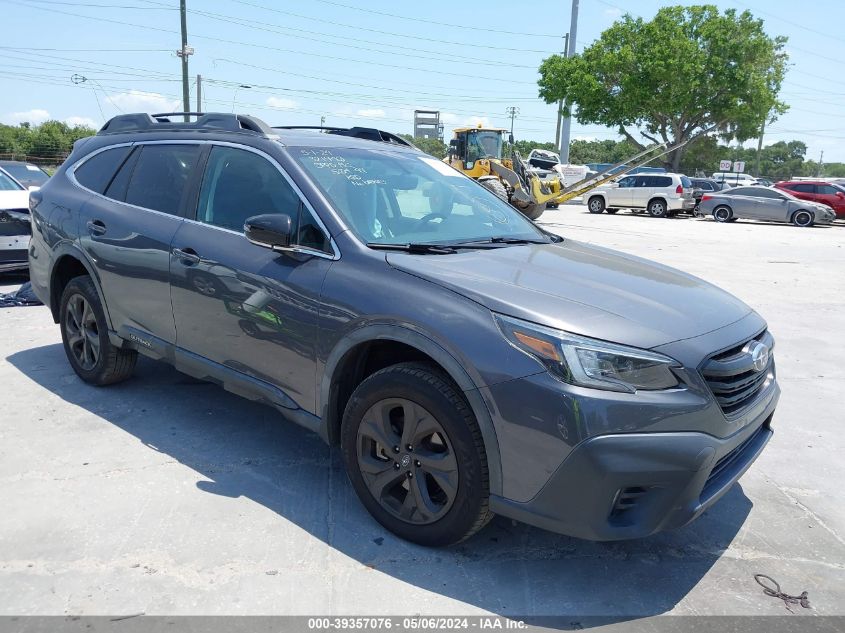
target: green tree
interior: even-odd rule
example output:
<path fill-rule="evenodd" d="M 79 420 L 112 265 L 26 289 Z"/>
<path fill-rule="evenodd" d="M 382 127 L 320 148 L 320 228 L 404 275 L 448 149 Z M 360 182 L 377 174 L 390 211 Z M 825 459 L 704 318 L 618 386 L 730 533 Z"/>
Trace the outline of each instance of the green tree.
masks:
<path fill-rule="evenodd" d="M 72 127 L 60 121 L 48 121 L 36 126 L 32 126 L 26 123 L 15 126 L 0 125 L 0 155 L 16 159 L 27 159 L 56 164 L 61 162 L 70 152 L 75 141 L 81 138 L 95 134 L 95 130 L 84 126 L 76 126 Z"/>
<path fill-rule="evenodd" d="M 615 128 L 635 147 L 644 147 L 634 135 L 639 134 L 650 141 L 676 143 L 715 133 L 727 139 L 747 140 L 759 134 L 762 125 L 787 109 L 777 98 L 785 71 L 787 56 L 783 49 L 787 38 L 766 36 L 762 22 L 746 11 L 738 14 L 733 8 L 722 13 L 713 5 L 663 7 L 650 22 L 626 14 L 581 54 L 568 58 L 553 54 L 540 65 L 539 94 L 549 104 L 562 99 L 578 107 L 575 116 L 580 124 L 600 124 Z M 673 171 L 679 170 L 686 148 L 682 147 L 666 156 L 666 166 Z"/>
<path fill-rule="evenodd" d="M 439 139 L 435 138 L 414 137 L 407 134 L 400 134 L 399 136 L 412 143 L 422 151 L 431 155 L 436 158 L 441 159 L 445 157 L 448 149 L 448 146 Z"/>

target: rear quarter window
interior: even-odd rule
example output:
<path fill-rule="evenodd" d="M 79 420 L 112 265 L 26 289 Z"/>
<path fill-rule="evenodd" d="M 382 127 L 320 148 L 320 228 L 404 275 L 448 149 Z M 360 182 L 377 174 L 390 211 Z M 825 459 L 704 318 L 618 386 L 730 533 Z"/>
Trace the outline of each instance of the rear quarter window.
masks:
<path fill-rule="evenodd" d="M 672 178 L 668 176 L 650 176 L 652 183 L 648 186 L 657 187 L 671 187 L 672 183 Z"/>
<path fill-rule="evenodd" d="M 117 171 L 131 151 L 131 146 L 123 146 L 104 150 L 90 157 L 74 171 L 74 175 L 79 184 L 92 191 L 103 194 Z"/>

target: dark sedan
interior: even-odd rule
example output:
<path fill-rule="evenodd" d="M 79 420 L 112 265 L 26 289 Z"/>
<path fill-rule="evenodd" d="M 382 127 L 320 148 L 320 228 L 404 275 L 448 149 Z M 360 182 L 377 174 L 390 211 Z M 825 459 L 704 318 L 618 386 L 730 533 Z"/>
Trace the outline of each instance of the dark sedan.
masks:
<path fill-rule="evenodd" d="M 757 186 L 735 187 L 722 191 L 704 195 L 699 206 L 699 215 L 712 215 L 717 222 L 731 222 L 737 219 L 750 219 L 792 223 L 796 226 L 807 227 L 817 224 L 829 224 L 835 217 L 835 213 L 827 206 L 817 203 L 798 199 L 786 191 L 768 187 Z"/>

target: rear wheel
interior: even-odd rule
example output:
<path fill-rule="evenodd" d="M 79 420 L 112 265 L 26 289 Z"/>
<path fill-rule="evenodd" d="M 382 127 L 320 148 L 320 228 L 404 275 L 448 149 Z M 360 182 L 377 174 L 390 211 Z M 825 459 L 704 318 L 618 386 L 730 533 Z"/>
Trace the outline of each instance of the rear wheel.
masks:
<path fill-rule="evenodd" d="M 809 212 L 805 210 L 800 210 L 795 212 L 792 218 L 792 223 L 796 226 L 804 228 L 812 226 L 814 221 L 813 215 Z"/>
<path fill-rule="evenodd" d="M 489 509 L 489 479 L 484 448 L 479 427 L 469 406 L 451 382 L 431 365 L 417 363 L 401 363 L 383 369 L 364 380 L 355 390 L 345 410 L 341 433 L 342 454 L 349 478 L 360 500 L 379 523 L 402 538 L 424 545 L 435 546 L 449 545 L 466 539 L 484 526 L 491 516 Z"/>
<path fill-rule="evenodd" d="M 490 178 L 480 181 L 480 184 L 489 190 L 502 200 L 508 201 L 507 191 L 501 181 L 497 179 Z"/>
<path fill-rule="evenodd" d="M 133 350 L 124 350 L 113 345 L 109 339 L 107 323 L 99 296 L 91 278 L 87 275 L 73 278 L 64 289 L 60 302 L 60 328 L 65 351 L 72 368 L 83 381 L 100 386 L 111 384 L 125 380 L 131 376 L 137 359 L 137 352 Z"/>
<path fill-rule="evenodd" d="M 647 207 L 647 212 L 653 217 L 667 217 L 667 209 L 666 202 L 661 199 L 655 199 L 650 201 Z"/>
<path fill-rule="evenodd" d="M 600 196 L 592 196 L 588 201 L 588 209 L 590 213 L 595 214 L 601 214 L 605 209 L 605 203 L 604 199 Z"/>
<path fill-rule="evenodd" d="M 715 220 L 722 223 L 730 221 L 732 218 L 732 210 L 727 206 L 722 205 L 715 208 L 712 214 Z"/>

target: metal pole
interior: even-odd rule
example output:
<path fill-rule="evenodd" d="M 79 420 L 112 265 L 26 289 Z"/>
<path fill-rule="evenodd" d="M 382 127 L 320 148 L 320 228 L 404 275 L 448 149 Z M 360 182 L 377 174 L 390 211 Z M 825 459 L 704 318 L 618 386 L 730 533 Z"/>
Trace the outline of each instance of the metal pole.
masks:
<path fill-rule="evenodd" d="M 196 99 L 197 103 L 197 107 L 196 112 L 203 112 L 202 105 L 202 77 L 199 73 L 197 76 L 197 97 Z"/>
<path fill-rule="evenodd" d="M 557 103 L 556 118 L 556 126 L 555 147 L 560 147 L 560 142 L 561 124 L 562 116 L 563 100 L 561 99 Z M 564 40 L 565 40 L 563 54 L 565 59 L 568 55 L 568 49 L 569 33 L 565 33 Z"/>
<path fill-rule="evenodd" d="M 562 128 L 560 142 L 560 159 L 562 164 L 569 164 L 569 150 L 571 131 L 571 116 L 566 116 L 562 124 Z M 568 45 L 568 52 L 567 56 L 571 57 L 575 55 L 577 36 L 577 24 L 578 18 L 579 0 L 572 0 L 571 22 Z"/>
<path fill-rule="evenodd" d="M 757 152 L 755 162 L 755 169 L 754 174 L 756 178 L 760 178 L 761 153 L 764 133 L 765 131 L 765 126 L 766 122 L 764 117 L 763 125 L 762 123 L 761 132 L 758 141 Z"/>
<path fill-rule="evenodd" d="M 181 32 L 181 40 L 182 44 L 181 51 L 183 94 L 183 112 L 190 112 L 190 103 L 188 73 L 188 58 L 187 33 L 186 10 L 186 0 L 180 0 Z M 183 119 L 187 122 L 189 118 L 186 114 Z"/>
<path fill-rule="evenodd" d="M 817 171 L 816 177 L 821 177 L 821 176 L 823 172 L 823 153 L 824 155 L 823 149 L 820 153 L 820 157 L 818 166 Z"/>

